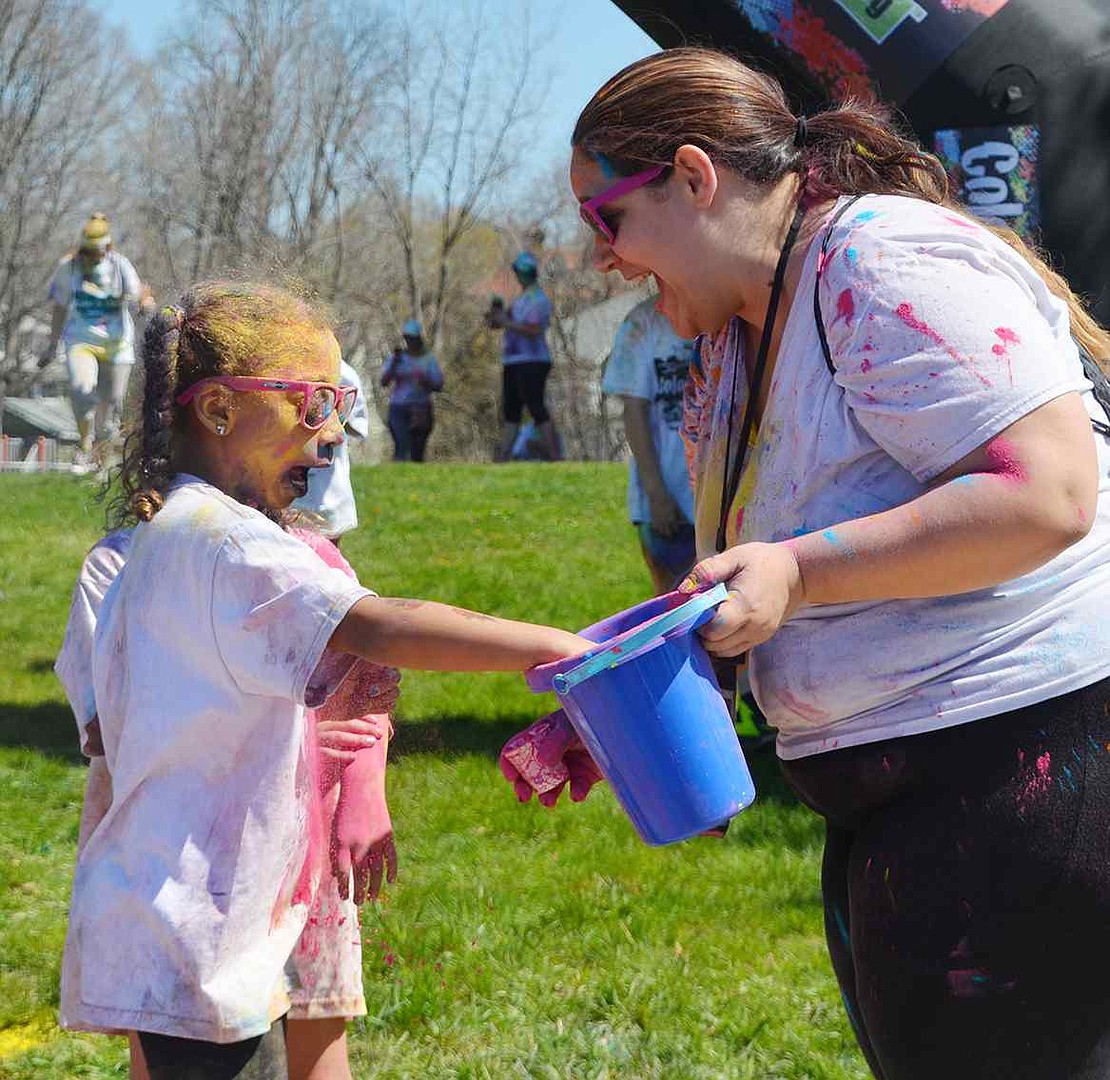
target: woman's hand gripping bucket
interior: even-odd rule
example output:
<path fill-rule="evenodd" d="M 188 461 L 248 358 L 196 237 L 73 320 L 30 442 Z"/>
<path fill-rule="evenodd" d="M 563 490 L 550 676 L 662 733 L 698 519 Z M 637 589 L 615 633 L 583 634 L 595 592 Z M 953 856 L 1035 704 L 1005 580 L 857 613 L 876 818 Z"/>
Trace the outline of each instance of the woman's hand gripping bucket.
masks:
<path fill-rule="evenodd" d="M 600 647 L 582 656 L 532 669 L 525 676 L 533 692 L 554 691 L 577 734 L 609 783 L 644 842 L 655 845 L 676 842 L 719 827 L 755 800 L 754 787 L 726 705 L 719 691 L 709 659 L 695 632 L 728 595 L 723 584 L 693 596 L 675 592 L 651 600 L 580 631 Z"/>

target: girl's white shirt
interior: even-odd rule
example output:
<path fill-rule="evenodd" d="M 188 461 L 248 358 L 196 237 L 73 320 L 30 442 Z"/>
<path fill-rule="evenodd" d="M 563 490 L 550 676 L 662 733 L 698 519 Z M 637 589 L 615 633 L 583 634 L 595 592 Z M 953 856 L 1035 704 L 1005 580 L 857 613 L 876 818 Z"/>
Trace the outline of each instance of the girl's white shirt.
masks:
<path fill-rule="evenodd" d="M 62 980 L 62 1025 L 83 1030 L 136 1029 L 221 1043 L 260 1035 L 290 1007 L 284 969 L 305 921 L 304 888 L 311 779 L 305 754 L 305 708 L 324 701 L 350 666 L 324 651 L 333 632 L 354 603 L 370 593 L 260 514 L 194 477 L 180 477 L 153 521 L 137 526 L 125 565 L 106 592 L 96 623 L 92 657 L 94 699 L 113 787 L 112 804 L 81 852 L 76 868 Z"/>

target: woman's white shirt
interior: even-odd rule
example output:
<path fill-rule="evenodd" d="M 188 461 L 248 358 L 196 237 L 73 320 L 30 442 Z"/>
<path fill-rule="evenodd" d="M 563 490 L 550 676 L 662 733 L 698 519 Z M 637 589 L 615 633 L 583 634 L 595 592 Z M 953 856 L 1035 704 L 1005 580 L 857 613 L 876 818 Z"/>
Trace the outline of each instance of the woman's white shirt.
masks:
<path fill-rule="evenodd" d="M 830 374 L 821 351 L 811 300 L 822 231 L 811 246 L 785 327 L 762 423 L 737 500 L 728 512 L 729 543 L 785 540 L 894 507 L 917 497 L 944 470 L 1039 406 L 1069 392 L 1083 392 L 1091 415 L 1101 417 L 1071 338 L 1067 310 L 1019 255 L 980 225 L 931 204 L 899 196 L 871 196 L 858 201 L 835 226 L 820 286 L 824 325 L 837 374 Z M 1037 570 L 993 588 L 932 599 L 804 607 L 751 656 L 749 671 L 756 699 L 779 732 L 779 754 L 788 758 L 954 725 L 1029 705 L 1086 686 L 1110 673 L 1110 446 L 1097 434 L 1101 480 L 1097 514 L 1090 534 Z M 742 353 L 737 323 L 703 351 L 702 371 L 688 386 L 686 436 L 697 496 L 699 550 L 705 554 L 717 527 L 731 368 Z M 746 403 L 746 381 L 740 378 L 733 430 Z"/>

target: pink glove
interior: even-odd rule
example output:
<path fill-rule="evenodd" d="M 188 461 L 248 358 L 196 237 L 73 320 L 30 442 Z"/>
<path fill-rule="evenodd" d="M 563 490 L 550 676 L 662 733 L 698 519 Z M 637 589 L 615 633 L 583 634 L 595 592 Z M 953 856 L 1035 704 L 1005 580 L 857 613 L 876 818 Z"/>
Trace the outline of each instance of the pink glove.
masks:
<path fill-rule="evenodd" d="M 379 896 L 383 878 L 393 883 L 397 873 L 397 857 L 390 814 L 386 802 L 384 781 L 387 739 L 382 739 L 377 744 L 356 754 L 355 761 L 345 768 L 341 777 L 338 804 L 332 823 L 331 850 L 332 868 L 342 899 L 352 896 L 356 905 Z M 353 872 L 353 892 L 350 886 Z"/>
<path fill-rule="evenodd" d="M 502 773 L 513 786 L 519 801 L 527 802 L 535 792 L 540 803 L 548 807 L 554 807 L 568 781 L 571 801 L 578 802 L 584 800 L 594 784 L 603 779 L 601 772 L 574 730 L 561 708 L 545 716 L 507 742 L 501 752 L 499 766 Z"/>

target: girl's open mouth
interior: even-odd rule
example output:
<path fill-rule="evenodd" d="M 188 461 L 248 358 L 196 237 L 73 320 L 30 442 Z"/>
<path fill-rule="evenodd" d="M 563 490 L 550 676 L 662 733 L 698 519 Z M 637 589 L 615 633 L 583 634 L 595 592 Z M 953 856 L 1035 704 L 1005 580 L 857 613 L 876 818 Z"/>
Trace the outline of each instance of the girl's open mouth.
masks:
<path fill-rule="evenodd" d="M 292 468 L 287 475 L 287 479 L 297 498 L 303 497 L 308 492 L 308 484 L 309 468 L 304 466 Z"/>

